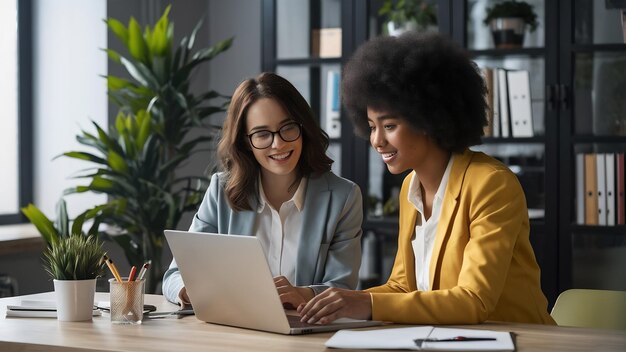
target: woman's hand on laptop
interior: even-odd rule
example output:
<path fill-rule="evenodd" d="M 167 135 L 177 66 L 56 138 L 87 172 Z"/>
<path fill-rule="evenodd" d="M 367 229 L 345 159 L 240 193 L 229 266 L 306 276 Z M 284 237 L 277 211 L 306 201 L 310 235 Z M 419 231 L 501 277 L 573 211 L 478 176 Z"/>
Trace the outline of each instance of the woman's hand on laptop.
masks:
<path fill-rule="evenodd" d="M 299 305 L 304 304 L 308 301 L 315 296 L 314 292 L 311 288 L 294 286 L 283 276 L 279 276 L 274 278 L 274 282 L 280 297 L 282 303 L 284 308 L 289 309 L 296 309 Z"/>
<path fill-rule="evenodd" d="M 301 322 L 324 324 L 331 323 L 337 319 L 342 318 L 362 319 L 364 320 L 371 319 L 372 311 L 371 294 L 364 291 L 356 291 L 337 288 L 330 288 L 310 299 L 307 304 L 303 303 L 298 306 L 297 310 L 301 317 Z"/>

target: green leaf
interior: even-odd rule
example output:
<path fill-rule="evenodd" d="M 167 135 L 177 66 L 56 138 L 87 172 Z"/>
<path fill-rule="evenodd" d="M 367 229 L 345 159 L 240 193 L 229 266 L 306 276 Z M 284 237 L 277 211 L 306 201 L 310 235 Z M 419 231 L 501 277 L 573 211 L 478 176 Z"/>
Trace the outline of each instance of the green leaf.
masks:
<path fill-rule="evenodd" d="M 92 190 L 98 190 L 102 191 L 111 189 L 114 187 L 114 183 L 110 180 L 102 177 L 97 176 L 92 179 L 92 181 L 89 186 Z"/>
<path fill-rule="evenodd" d="M 123 113 L 119 112 L 116 117 L 115 122 L 115 127 L 118 133 L 120 134 L 124 132 L 125 128 L 125 119 Z"/>
<path fill-rule="evenodd" d="M 120 62 L 121 55 L 117 52 L 111 49 L 102 49 L 106 52 L 109 59 L 117 63 L 121 63 Z"/>
<path fill-rule="evenodd" d="M 147 24 L 144 29 L 144 34 L 143 34 L 147 47 L 148 50 L 147 57 L 151 57 L 154 55 L 154 51 L 152 47 L 152 37 L 153 33 L 152 33 L 150 28 Z"/>
<path fill-rule="evenodd" d="M 119 154 L 113 151 L 111 151 L 108 156 L 108 163 L 111 168 L 115 171 L 119 172 L 124 173 L 128 170 L 128 165 L 126 164 L 126 160 Z"/>
<path fill-rule="evenodd" d="M 107 147 L 110 149 L 115 150 L 119 150 L 119 147 L 117 146 L 115 141 L 108 136 L 107 132 L 103 129 L 94 121 L 92 121 L 93 124 L 96 128 L 98 134 L 98 138 L 100 142 L 101 142 Z"/>
<path fill-rule="evenodd" d="M 84 160 L 106 165 L 107 161 L 90 153 L 73 151 L 74 152 L 66 152 L 62 154 L 64 156 L 77 159 Z"/>
<path fill-rule="evenodd" d="M 232 45 L 233 38 L 232 38 L 219 42 L 215 45 L 199 51 L 193 55 L 192 60 L 184 65 L 174 76 L 172 80 L 173 85 L 177 86 L 182 83 L 187 81 L 192 70 L 198 65 L 203 62 L 210 60 L 222 52 L 228 49 Z"/>
<path fill-rule="evenodd" d="M 184 95 L 179 92 L 176 92 L 175 95 L 176 100 L 180 106 L 184 109 L 188 109 L 188 106 L 187 101 Z"/>
<path fill-rule="evenodd" d="M 134 17 L 131 17 L 129 22 L 128 29 L 128 48 L 129 52 L 133 58 L 140 62 L 145 64 L 149 64 L 148 59 L 148 49 L 145 41 L 143 36 L 141 32 L 141 28 L 137 21 Z"/>
<path fill-rule="evenodd" d="M 169 53 L 170 43 L 171 38 L 168 38 L 168 31 L 169 23 L 167 18 L 171 8 L 171 5 L 168 6 L 161 17 L 155 25 L 153 34 L 152 39 L 152 43 L 153 54 L 160 57 L 165 57 Z"/>
<path fill-rule="evenodd" d="M 99 205 L 85 211 L 77 216 L 74 220 L 72 227 L 72 234 L 83 234 L 83 226 L 85 221 L 91 219 L 95 218 L 103 210 L 110 206 L 108 203 L 107 204 Z M 96 228 L 97 231 L 97 225 Z M 92 228 L 93 230 L 93 225 Z"/>
<path fill-rule="evenodd" d="M 91 188 L 88 186 L 78 186 L 74 187 L 69 187 L 64 190 L 63 195 L 67 195 L 75 193 L 83 193 L 91 191 Z"/>
<path fill-rule="evenodd" d="M 185 42 L 189 39 L 186 37 L 181 40 L 181 44 L 180 45 L 175 52 L 174 56 L 174 60 L 172 62 L 171 67 L 173 72 L 176 72 L 179 68 L 185 62 L 181 62 L 182 54 L 183 56 L 183 51 L 186 51 L 186 46 Z"/>
<path fill-rule="evenodd" d="M 156 78 L 152 74 L 149 69 L 139 62 L 136 64 L 122 57 L 121 60 L 122 63 L 127 70 L 129 74 L 141 84 L 149 88 L 150 90 L 155 91 L 159 91 L 159 84 Z"/>
<path fill-rule="evenodd" d="M 113 32 L 122 42 L 125 46 L 128 46 L 129 39 L 129 35 L 128 30 L 121 22 L 115 19 L 109 18 L 106 22 L 108 26 Z"/>
<path fill-rule="evenodd" d="M 169 67 L 167 64 L 167 57 L 155 56 L 152 60 L 152 64 L 153 72 L 159 82 L 166 82 L 169 76 Z"/>
<path fill-rule="evenodd" d="M 214 45 L 199 51 L 193 55 L 192 60 L 211 60 L 217 55 L 231 47 L 234 38 L 231 38 L 221 41 Z"/>
<path fill-rule="evenodd" d="M 66 203 L 62 197 L 57 203 L 57 207 L 56 214 L 57 217 L 55 221 L 57 230 L 60 236 L 65 237 L 71 235 L 69 232 L 69 220 L 67 210 Z"/>
<path fill-rule="evenodd" d="M 169 57 L 171 58 L 171 54 L 172 46 L 174 35 L 174 25 L 173 23 L 169 23 L 169 24 L 167 27 L 166 37 L 167 39 L 167 52 Z"/>
<path fill-rule="evenodd" d="M 138 150 L 142 150 L 147 139 L 151 131 L 151 121 L 147 113 L 142 111 L 141 117 L 141 124 L 137 135 L 136 142 L 136 146 Z M 138 116 L 139 118 L 139 113 Z"/>
<path fill-rule="evenodd" d="M 188 50 L 192 50 L 193 46 L 194 46 L 196 37 L 199 30 L 203 24 L 203 20 L 202 19 L 198 21 L 198 22 L 194 28 L 189 38 L 189 40 L 187 44 L 187 48 Z"/>
<path fill-rule="evenodd" d="M 37 229 L 40 233 L 48 245 L 51 246 L 55 244 L 58 240 L 60 236 L 52 221 L 47 218 L 36 206 L 32 204 L 28 204 L 27 206 L 21 209 L 22 212 L 28 219 Z"/>
<path fill-rule="evenodd" d="M 113 76 L 106 76 L 107 82 L 107 88 L 110 90 L 119 90 L 124 88 L 133 87 L 134 85 L 133 83 L 125 79 Z"/>

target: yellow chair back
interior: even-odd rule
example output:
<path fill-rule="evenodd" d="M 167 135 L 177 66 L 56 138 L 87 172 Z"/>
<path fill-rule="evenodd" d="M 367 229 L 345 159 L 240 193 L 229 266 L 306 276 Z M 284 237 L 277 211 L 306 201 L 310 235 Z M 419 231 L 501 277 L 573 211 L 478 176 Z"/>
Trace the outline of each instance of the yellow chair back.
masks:
<path fill-rule="evenodd" d="M 626 330 L 626 291 L 593 290 L 589 289 L 571 289 L 561 293 L 557 299 L 551 313 L 558 325 L 567 326 L 612 329 Z"/>

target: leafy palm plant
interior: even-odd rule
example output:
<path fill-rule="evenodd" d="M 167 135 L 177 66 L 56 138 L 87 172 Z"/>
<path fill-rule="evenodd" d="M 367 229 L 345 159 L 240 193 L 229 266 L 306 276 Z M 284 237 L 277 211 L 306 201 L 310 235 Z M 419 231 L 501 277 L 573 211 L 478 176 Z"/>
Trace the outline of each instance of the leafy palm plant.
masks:
<path fill-rule="evenodd" d="M 108 202 L 98 207 L 96 214 L 91 214 L 97 223 L 105 223 L 117 230 L 116 234 L 104 234 L 122 247 L 129 262 L 137 265 L 152 259 L 147 285 L 148 292 L 155 292 L 165 270 L 162 261 L 164 239 L 163 230 L 176 227 L 184 213 L 196 209 L 200 203 L 208 182 L 207 176 L 176 176 L 176 169 L 215 137 L 218 127 L 210 124 L 208 117 L 215 113 L 225 111 L 228 102 L 227 98 L 212 90 L 198 94 L 190 92 L 190 84 L 195 69 L 230 47 L 232 38 L 193 52 L 195 39 L 202 22 L 198 23 L 190 36 L 183 38 L 174 51 L 173 44 L 174 25 L 168 19 L 170 5 L 152 29 L 148 24 L 143 29 L 133 17 L 126 26 L 114 19 L 106 20 L 108 27 L 125 46 L 127 53 L 122 54 L 110 49 L 105 49 L 110 59 L 124 67 L 131 78 L 106 76 L 110 98 L 120 109 L 113 126 L 107 131 L 94 122 L 95 134 L 83 130 L 77 137 L 78 142 L 92 151 L 67 151 L 63 156 L 92 162 L 97 166 L 76 177 L 90 180 L 88 184 L 69 188 L 65 194 L 88 192 L 108 194 Z M 200 137 L 191 138 L 189 131 L 199 127 L 203 132 Z M 222 103 L 209 105 L 213 99 L 221 99 Z"/>

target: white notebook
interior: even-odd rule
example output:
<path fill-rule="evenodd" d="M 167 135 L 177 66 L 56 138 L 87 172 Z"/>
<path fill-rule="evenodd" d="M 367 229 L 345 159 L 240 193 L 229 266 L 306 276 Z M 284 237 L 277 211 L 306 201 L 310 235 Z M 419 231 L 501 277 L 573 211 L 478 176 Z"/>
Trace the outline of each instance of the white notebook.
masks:
<path fill-rule="evenodd" d="M 6 310 L 6 317 L 38 318 L 57 318 L 56 306 L 56 302 L 54 301 L 22 300 L 20 305 L 7 305 Z M 102 314 L 99 309 L 93 309 L 93 316 L 98 316 Z"/>
<path fill-rule="evenodd" d="M 365 330 L 341 330 L 335 333 L 326 343 L 326 347 L 333 348 L 356 349 L 397 349 L 435 351 L 439 350 L 452 351 L 514 351 L 515 347 L 510 332 L 503 332 L 488 330 L 442 328 L 430 326 L 420 326 L 418 327 L 400 328 Z M 451 342 L 439 341 L 435 342 L 430 340 L 437 340 L 452 339 L 457 337 L 474 338 L 486 338 L 494 340 L 474 341 L 455 341 Z"/>

